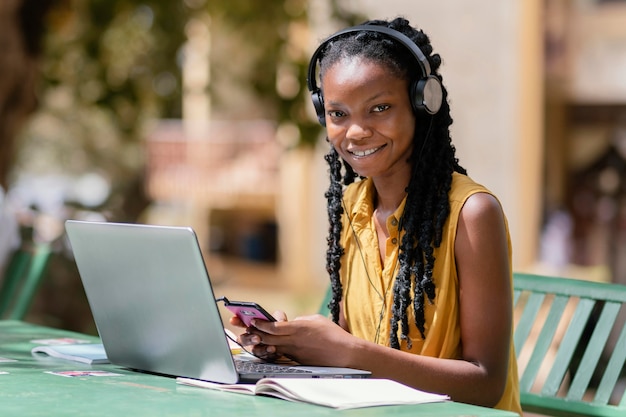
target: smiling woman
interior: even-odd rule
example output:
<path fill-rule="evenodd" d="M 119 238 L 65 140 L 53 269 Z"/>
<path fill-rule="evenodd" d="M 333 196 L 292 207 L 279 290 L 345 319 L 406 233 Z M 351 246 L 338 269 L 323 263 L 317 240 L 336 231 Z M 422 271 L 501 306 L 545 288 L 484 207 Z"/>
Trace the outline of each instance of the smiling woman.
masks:
<path fill-rule="evenodd" d="M 276 322 L 255 322 L 240 337 L 243 344 L 252 345 L 255 354 L 271 360 L 283 355 L 305 364 L 350 367 L 370 370 L 375 377 L 392 379 L 422 390 L 446 394 L 454 400 L 520 412 L 517 366 L 512 341 L 512 286 L 510 237 L 507 222 L 498 199 L 486 188 L 472 180 L 458 163 L 449 133 L 451 119 L 446 90 L 438 71 L 442 58 L 434 53 L 428 37 L 402 17 L 389 22 L 376 20 L 340 31 L 323 42 L 313 55 L 309 68 L 308 85 L 320 124 L 325 125 L 330 149 L 326 157 L 330 167 L 330 186 L 326 194 L 330 226 L 326 261 L 333 293 L 329 305 L 332 320 L 316 315 L 287 320 L 283 313 L 275 312 Z M 246 327 L 234 317 L 231 324 Z M 315 78 L 319 66 L 319 87 Z"/>

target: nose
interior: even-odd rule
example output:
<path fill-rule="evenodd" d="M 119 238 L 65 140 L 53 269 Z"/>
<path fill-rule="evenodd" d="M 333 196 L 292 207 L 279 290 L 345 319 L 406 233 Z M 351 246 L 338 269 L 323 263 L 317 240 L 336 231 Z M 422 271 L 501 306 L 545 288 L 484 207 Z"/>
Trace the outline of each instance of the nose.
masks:
<path fill-rule="evenodd" d="M 367 124 L 360 120 L 354 120 L 349 126 L 347 130 L 346 135 L 347 139 L 354 140 L 360 140 L 372 136 L 372 130 L 367 125 Z"/>

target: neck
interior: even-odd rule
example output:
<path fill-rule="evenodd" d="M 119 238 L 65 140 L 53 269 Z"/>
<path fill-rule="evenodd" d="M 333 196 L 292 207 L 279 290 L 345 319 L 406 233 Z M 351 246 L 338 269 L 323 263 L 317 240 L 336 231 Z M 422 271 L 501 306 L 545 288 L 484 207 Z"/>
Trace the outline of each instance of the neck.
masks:
<path fill-rule="evenodd" d="M 374 184 L 376 189 L 376 193 L 375 210 L 379 213 L 383 213 L 388 216 L 397 210 L 407 193 L 406 192 L 407 184 L 403 181 L 386 181 L 374 180 Z"/>

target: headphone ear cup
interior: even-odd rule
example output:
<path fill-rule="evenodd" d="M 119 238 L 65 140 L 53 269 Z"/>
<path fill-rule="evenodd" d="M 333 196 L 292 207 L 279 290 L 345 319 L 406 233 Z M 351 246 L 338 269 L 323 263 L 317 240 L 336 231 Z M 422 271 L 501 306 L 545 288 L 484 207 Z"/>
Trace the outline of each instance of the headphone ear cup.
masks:
<path fill-rule="evenodd" d="M 326 126 L 325 115 L 325 111 L 324 107 L 323 96 L 320 90 L 317 89 L 311 93 L 311 97 L 317 117 L 320 124 L 325 127 Z"/>
<path fill-rule="evenodd" d="M 410 89 L 410 97 L 414 112 L 424 111 L 432 115 L 436 114 L 442 106 L 443 96 L 442 88 L 438 78 L 432 75 L 425 78 L 423 78 L 413 83 Z"/>

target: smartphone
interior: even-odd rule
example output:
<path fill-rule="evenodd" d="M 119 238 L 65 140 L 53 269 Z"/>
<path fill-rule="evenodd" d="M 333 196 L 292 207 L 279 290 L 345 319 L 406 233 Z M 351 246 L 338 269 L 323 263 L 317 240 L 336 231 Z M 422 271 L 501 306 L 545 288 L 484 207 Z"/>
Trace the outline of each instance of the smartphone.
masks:
<path fill-rule="evenodd" d="M 262 307 L 256 303 L 252 302 L 231 301 L 225 298 L 224 299 L 224 306 L 238 317 L 245 325 L 249 327 L 252 319 L 259 319 L 273 322 L 277 320 Z"/>

